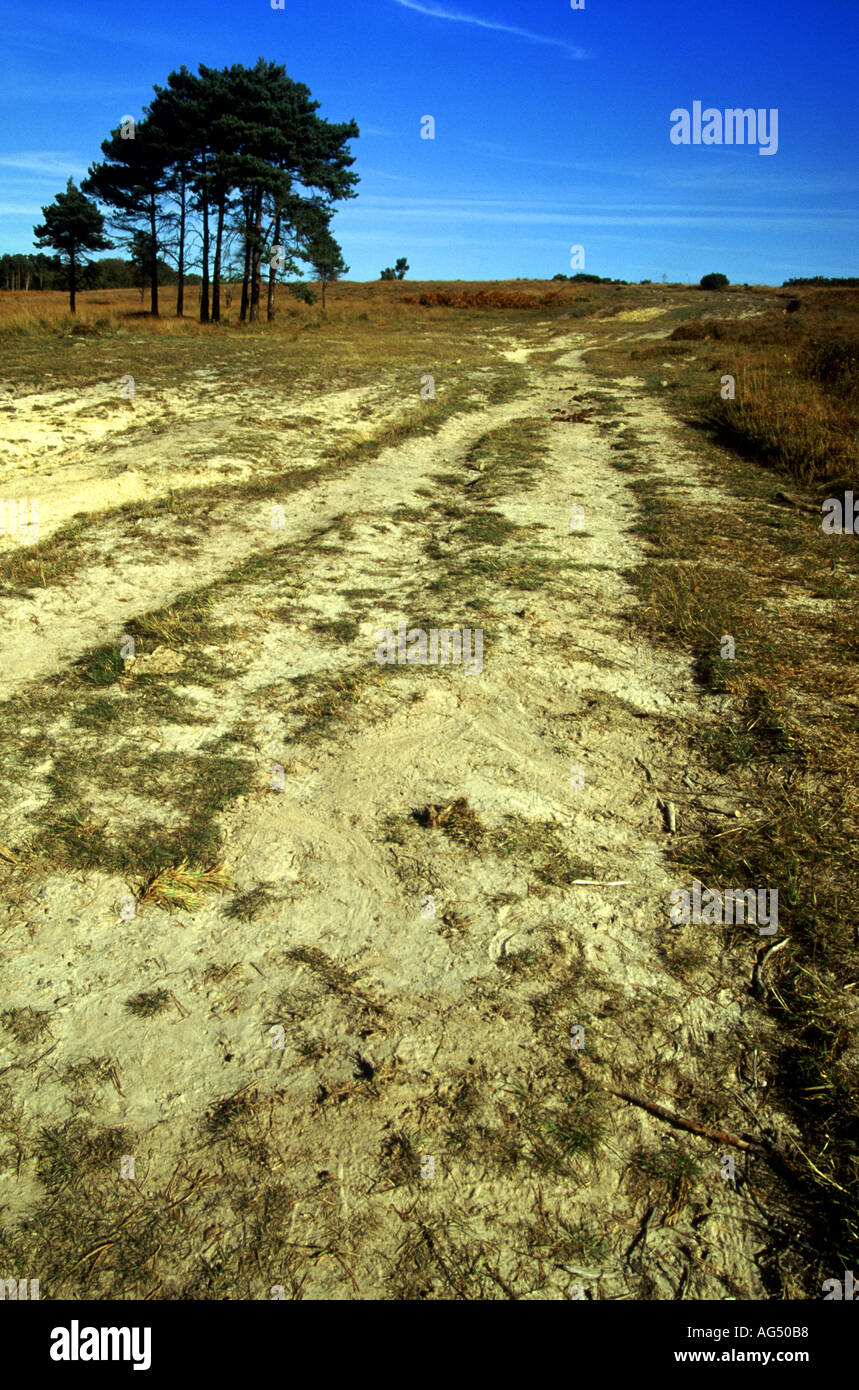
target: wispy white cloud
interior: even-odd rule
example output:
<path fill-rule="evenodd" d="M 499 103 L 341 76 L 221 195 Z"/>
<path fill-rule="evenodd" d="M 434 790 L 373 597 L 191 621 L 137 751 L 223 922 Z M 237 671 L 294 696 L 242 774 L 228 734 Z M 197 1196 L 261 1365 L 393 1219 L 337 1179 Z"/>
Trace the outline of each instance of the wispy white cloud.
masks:
<path fill-rule="evenodd" d="M 396 4 L 429 17 L 455 22 L 468 24 L 494 31 L 509 34 L 537 43 L 560 48 L 578 60 L 585 60 L 590 56 L 585 50 L 562 40 L 538 34 L 528 30 L 456 11 L 452 11 L 436 5 L 419 3 L 419 0 L 395 0 Z"/>
<path fill-rule="evenodd" d="M 726 179 L 724 159 L 732 159 L 737 166 L 741 160 L 746 160 L 746 171 L 734 166 L 730 171 L 730 186 L 733 193 L 761 189 L 765 172 L 748 158 L 756 153 L 754 147 L 723 147 L 719 149 L 719 161 L 712 165 L 701 159 L 683 168 L 676 164 L 648 165 L 631 162 L 625 155 L 612 162 L 550 160 L 531 155 L 511 153 L 509 147 L 497 142 L 461 137 L 460 144 L 491 153 L 492 158 L 501 161 L 610 177 L 615 184 L 620 180 L 644 181 L 656 188 L 724 189 Z M 779 175 L 779 191 L 782 196 L 806 194 L 819 196 L 853 192 L 859 189 L 859 176 L 845 172 L 835 176 L 816 176 L 807 172 L 793 174 L 781 171 Z"/>
<path fill-rule="evenodd" d="M 24 171 L 27 175 L 38 178 L 47 177 L 80 177 L 86 172 L 86 166 L 81 164 L 77 156 L 55 151 L 24 151 L 0 155 L 0 168 Z"/>
<path fill-rule="evenodd" d="M 834 212 L 827 207 L 796 210 L 780 207 L 704 204 L 693 208 L 687 203 L 656 204 L 587 202 L 579 201 L 570 205 L 486 198 L 400 198 L 369 194 L 361 198 L 361 207 L 350 214 L 357 221 L 362 211 L 394 218 L 417 218 L 425 222 L 441 220 L 448 224 L 456 222 L 511 224 L 519 226 L 552 225 L 567 228 L 589 227 L 596 228 L 654 226 L 716 226 L 721 225 L 759 227 L 789 226 L 793 224 L 851 226 L 858 220 L 852 211 Z"/>

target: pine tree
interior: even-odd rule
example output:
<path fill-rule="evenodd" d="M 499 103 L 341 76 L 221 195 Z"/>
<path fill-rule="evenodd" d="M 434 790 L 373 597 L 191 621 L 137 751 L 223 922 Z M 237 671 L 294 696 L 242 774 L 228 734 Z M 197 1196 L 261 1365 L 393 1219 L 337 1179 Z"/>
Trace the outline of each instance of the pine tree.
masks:
<path fill-rule="evenodd" d="M 68 267 L 70 302 L 70 313 L 76 313 L 76 291 L 79 272 L 86 266 L 89 253 L 113 248 L 113 243 L 104 237 L 104 218 L 94 203 L 84 196 L 70 177 L 65 193 L 58 194 L 55 202 L 41 209 L 45 222 L 34 227 L 34 244 L 38 247 L 51 246 Z"/>
<path fill-rule="evenodd" d="M 150 313 L 158 317 L 158 268 L 160 199 L 166 187 L 165 169 L 169 156 L 163 142 L 163 132 L 154 124 L 151 128 L 145 119 L 136 123 L 133 138 L 124 138 L 119 127 L 100 146 L 106 158 L 104 162 L 91 166 L 81 188 L 115 210 L 112 221 L 116 228 L 131 238 L 140 229 L 148 232 L 151 257 L 150 268 Z"/>
<path fill-rule="evenodd" d="M 306 245 L 306 258 L 321 286 L 323 313 L 325 310 L 327 284 L 338 279 L 350 269 L 343 260 L 342 251 L 326 224 L 312 234 Z"/>

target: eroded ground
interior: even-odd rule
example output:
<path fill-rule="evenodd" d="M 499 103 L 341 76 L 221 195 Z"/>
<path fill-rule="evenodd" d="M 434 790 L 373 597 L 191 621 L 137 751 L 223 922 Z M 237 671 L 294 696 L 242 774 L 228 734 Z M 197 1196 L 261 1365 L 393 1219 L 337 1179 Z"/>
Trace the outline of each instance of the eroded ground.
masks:
<path fill-rule="evenodd" d="M 4 1276 L 40 1277 L 42 1297 L 337 1298 L 767 1298 L 801 1289 L 786 1249 L 790 1200 L 775 1161 L 795 1131 L 766 1093 L 769 1020 L 749 985 L 762 938 L 746 924 L 744 966 L 713 931 L 668 921 L 670 891 L 689 882 L 667 858 L 666 803 L 682 836 L 702 818 L 746 816 L 741 784 L 705 771 L 689 752 L 691 733 L 710 717 L 687 655 L 649 644 L 637 626 L 630 572 L 649 558 L 634 523 L 642 472 L 707 507 L 696 451 L 633 377 L 607 391 L 586 356 L 598 339 L 586 319 L 463 329 L 462 343 L 356 385 L 231 382 L 224 366 L 117 401 L 116 384 L 9 394 L 3 416 L 3 497 L 38 493 L 49 575 L 8 572 L 2 617 L 4 901 L 1 944 Z M 481 630 L 482 669 L 376 662 L 380 632 L 408 628 Z M 182 861 L 212 876 L 169 910 L 155 876 Z M 624 336 L 666 333 L 659 304 L 619 314 Z M 420 401 L 421 373 L 434 373 L 437 398 Z"/>

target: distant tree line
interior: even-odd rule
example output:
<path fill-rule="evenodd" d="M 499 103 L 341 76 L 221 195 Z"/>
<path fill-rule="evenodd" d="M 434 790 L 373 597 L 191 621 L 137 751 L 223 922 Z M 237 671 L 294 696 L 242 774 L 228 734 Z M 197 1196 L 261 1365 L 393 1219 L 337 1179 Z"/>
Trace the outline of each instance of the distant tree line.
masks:
<path fill-rule="evenodd" d="M 59 256 L 32 255 L 7 253 L 0 256 L 0 289 L 32 291 L 49 290 L 68 291 L 68 269 Z M 78 288 L 103 290 L 123 288 L 140 288 L 141 268 L 131 260 L 118 257 L 104 257 L 79 266 Z M 159 284 L 174 287 L 179 279 L 174 266 L 159 258 L 157 264 Z M 190 273 L 185 276 L 185 284 L 200 285 L 200 274 Z M 149 266 L 145 270 L 145 284 L 148 289 Z"/>
<path fill-rule="evenodd" d="M 62 287 L 59 283 L 63 273 L 63 267 L 59 256 L 31 255 L 15 253 L 0 254 L 0 288 L 7 290 L 38 290 Z"/>
<path fill-rule="evenodd" d="M 854 287 L 859 285 L 859 277 L 828 277 L 817 276 L 813 277 L 795 277 L 782 282 L 783 287 L 799 286 L 820 287 L 830 286 L 839 287 Z"/>
<path fill-rule="evenodd" d="M 574 283 L 594 283 L 619 284 L 623 285 L 628 283 L 627 281 L 618 279 L 612 279 L 608 277 L 601 277 L 594 274 L 582 272 L 578 272 L 573 275 L 568 275 L 560 273 L 553 276 L 553 281 L 564 281 Z"/>
<path fill-rule="evenodd" d="M 326 284 L 349 271 L 329 227 L 336 201 L 355 197 L 356 176 L 346 143 L 360 134 L 354 121 L 333 124 L 316 115 L 319 106 L 305 86 L 289 78 L 284 67 L 260 58 L 252 69 L 237 64 L 219 71 L 201 64 L 196 75 L 184 67 L 170 74 L 138 121 L 127 115 L 102 143 L 103 160 L 91 166 L 79 189 L 70 181 L 54 203 L 42 209 L 45 221 L 34 229 L 35 245 L 55 249 L 65 269 L 73 311 L 76 288 L 83 286 L 92 254 L 116 246 L 105 235 L 105 218 L 96 203 L 108 208 L 109 229 L 130 249 L 135 284 L 145 272 L 152 315 L 159 315 L 159 286 L 169 282 L 165 266 L 174 267 L 177 314 L 182 314 L 189 266 L 199 267 L 201 322 L 220 320 L 223 283 L 241 281 L 241 321 L 259 319 L 264 273 L 267 277 L 267 318 L 274 318 L 274 289 L 277 272 L 295 275 L 303 263 L 321 281 L 324 305 Z"/>

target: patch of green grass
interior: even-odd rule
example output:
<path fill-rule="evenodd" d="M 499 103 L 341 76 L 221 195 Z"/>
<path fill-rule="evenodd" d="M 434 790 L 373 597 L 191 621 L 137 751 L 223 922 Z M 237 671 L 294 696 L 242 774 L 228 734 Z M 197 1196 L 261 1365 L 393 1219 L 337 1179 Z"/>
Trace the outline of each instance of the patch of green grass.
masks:
<path fill-rule="evenodd" d="M 76 763 L 57 766 L 46 778 L 53 799 L 32 817 L 37 829 L 32 846 L 39 857 L 70 868 L 96 869 L 124 874 L 156 874 L 165 867 L 186 861 L 197 868 L 206 867 L 220 856 L 221 834 L 217 817 L 238 795 L 245 794 L 256 784 L 256 766 L 244 759 L 197 752 L 147 753 L 132 745 L 119 745 L 108 750 L 98 746 L 80 751 Z M 139 797 L 169 808 L 169 819 L 141 819 L 137 799 L 101 812 L 93 807 L 95 793 L 113 787 L 129 787 Z"/>
<path fill-rule="evenodd" d="M 499 512 L 486 510 L 473 515 L 453 534 L 463 536 L 469 543 L 484 545 L 499 545 L 520 534 L 524 528 L 513 523 Z"/>
<path fill-rule="evenodd" d="M 71 714 L 71 722 L 74 727 L 93 730 L 98 729 L 105 729 L 120 722 L 122 718 L 122 711 L 116 702 L 102 697 L 96 697 L 77 707 Z"/>
<path fill-rule="evenodd" d="M 71 577 L 78 569 L 83 557 L 80 543 L 85 527 L 83 520 L 76 518 L 56 530 L 53 535 L 33 545 L 19 546 L 0 557 L 0 596 L 18 597 L 27 596 L 33 589 L 59 583 Z"/>
<path fill-rule="evenodd" d="M 35 1146 L 36 1168 L 39 1179 L 50 1192 L 55 1194 L 67 1189 L 75 1189 L 90 1176 L 115 1165 L 118 1169 L 120 1155 L 127 1151 L 130 1140 L 129 1131 L 120 1127 L 96 1128 L 77 1118 L 71 1118 L 62 1123 L 43 1128 Z"/>
<path fill-rule="evenodd" d="M 120 642 L 104 645 L 89 651 L 73 663 L 72 670 L 85 683 L 97 686 L 106 686 L 115 684 L 124 674 L 125 666 L 121 653 Z"/>
<path fill-rule="evenodd" d="M 545 425 L 542 421 L 521 419 L 499 427 L 481 436 L 467 452 L 465 461 L 468 467 L 479 471 L 481 477 L 469 486 L 470 495 L 480 497 L 491 495 L 498 497 L 527 490 L 536 486 L 539 479 L 538 470 L 548 451 Z"/>
<path fill-rule="evenodd" d="M 151 1018 L 164 1011 L 170 1006 L 171 1000 L 170 992 L 164 989 L 160 989 L 153 991 L 143 991 L 129 998 L 126 1003 L 126 1010 L 137 1018 Z"/>

